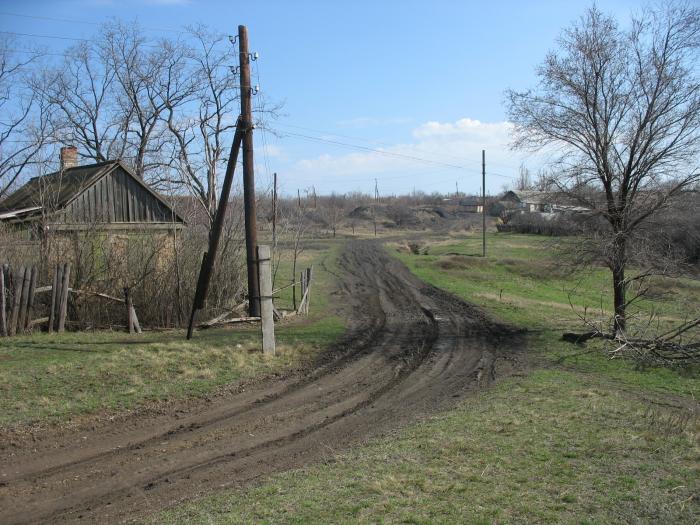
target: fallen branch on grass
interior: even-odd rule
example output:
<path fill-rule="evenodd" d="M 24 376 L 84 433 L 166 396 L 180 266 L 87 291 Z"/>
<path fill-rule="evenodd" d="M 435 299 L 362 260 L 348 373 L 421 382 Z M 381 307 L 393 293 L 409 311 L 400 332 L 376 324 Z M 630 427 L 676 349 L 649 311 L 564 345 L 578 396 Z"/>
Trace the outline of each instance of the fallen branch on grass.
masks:
<path fill-rule="evenodd" d="M 561 336 L 564 341 L 580 344 L 594 338 L 607 340 L 613 344 L 613 348 L 607 351 L 609 358 L 627 357 L 643 364 L 678 367 L 700 363 L 700 343 L 693 338 L 683 342 L 682 336 L 694 328 L 700 326 L 700 317 L 685 322 L 661 334 L 651 338 L 635 337 L 622 333 L 615 334 L 596 329 L 592 331 L 579 334 L 573 333 L 566 333 Z"/>

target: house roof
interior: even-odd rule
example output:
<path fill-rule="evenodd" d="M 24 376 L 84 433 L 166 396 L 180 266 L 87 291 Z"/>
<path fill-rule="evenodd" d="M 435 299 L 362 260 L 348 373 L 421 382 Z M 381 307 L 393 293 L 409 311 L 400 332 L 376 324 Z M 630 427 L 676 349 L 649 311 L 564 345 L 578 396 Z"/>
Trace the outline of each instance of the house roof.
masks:
<path fill-rule="evenodd" d="M 166 201 L 139 178 L 133 174 L 130 169 L 119 160 L 112 160 L 89 165 L 77 166 L 43 176 L 34 177 L 16 191 L 0 202 L 0 219 L 28 219 L 44 210 L 51 212 L 56 212 L 64 209 L 80 196 L 84 192 L 113 171 L 120 168 L 171 212 L 178 222 L 186 222 L 172 208 Z"/>
<path fill-rule="evenodd" d="M 500 200 L 506 200 L 510 198 L 513 198 L 519 202 L 531 204 L 543 204 L 552 200 L 553 194 L 551 193 L 528 190 L 511 190 L 504 193 Z"/>

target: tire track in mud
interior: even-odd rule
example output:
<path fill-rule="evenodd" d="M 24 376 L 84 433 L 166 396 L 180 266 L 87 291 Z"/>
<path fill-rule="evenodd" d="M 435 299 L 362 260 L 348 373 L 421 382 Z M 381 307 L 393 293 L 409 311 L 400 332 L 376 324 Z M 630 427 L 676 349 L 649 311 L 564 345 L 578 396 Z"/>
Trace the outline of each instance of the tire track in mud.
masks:
<path fill-rule="evenodd" d="M 264 383 L 248 392 L 230 396 L 201 413 L 154 423 L 146 419 L 124 433 L 112 431 L 64 441 L 52 450 L 23 450 L 3 459 L 0 482 L 0 523 L 67 522 L 116 522 L 165 507 L 215 487 L 244 484 L 274 472 L 294 468 L 327 456 L 327 450 L 347 446 L 453 404 L 460 398 L 494 379 L 497 358 L 511 364 L 523 345 L 518 334 L 491 320 L 482 311 L 418 280 L 374 242 L 350 242 L 340 256 L 342 310 L 348 317 L 348 336 L 328 352 L 326 360 L 305 376 Z"/>

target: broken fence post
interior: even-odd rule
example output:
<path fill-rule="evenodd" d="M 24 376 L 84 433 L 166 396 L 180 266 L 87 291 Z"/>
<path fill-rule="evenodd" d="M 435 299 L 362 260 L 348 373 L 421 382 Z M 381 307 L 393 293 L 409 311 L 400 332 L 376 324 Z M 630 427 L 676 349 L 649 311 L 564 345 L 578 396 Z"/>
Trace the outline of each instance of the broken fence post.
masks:
<path fill-rule="evenodd" d="M 35 294 L 36 286 L 37 282 L 38 272 L 37 268 L 34 265 L 31 269 L 28 296 L 26 319 L 24 327 L 25 331 L 32 331 L 32 321 L 34 316 Z"/>
<path fill-rule="evenodd" d="M 271 266 L 270 262 L 271 256 L 270 246 L 264 245 L 258 245 L 257 252 L 259 268 L 261 317 L 263 354 L 275 355 L 274 312 L 273 304 Z"/>
<path fill-rule="evenodd" d="M 51 301 L 49 313 L 48 328 L 48 332 L 52 333 L 54 330 L 56 319 L 55 311 L 57 302 L 60 296 L 58 294 L 58 290 L 60 283 L 62 274 L 60 264 L 57 264 L 55 268 L 54 273 L 51 294 Z"/>
<path fill-rule="evenodd" d="M 17 329 L 17 323 L 19 315 L 21 294 L 24 272 L 24 267 L 20 267 L 19 270 L 14 273 L 13 280 L 13 296 L 11 316 L 8 332 L 10 336 L 15 336 Z"/>
<path fill-rule="evenodd" d="M 32 268 L 28 266 L 24 268 L 24 273 L 22 279 L 20 299 L 20 304 L 17 330 L 22 332 L 25 330 L 27 321 L 27 314 L 29 298 L 29 293 Z"/>
<path fill-rule="evenodd" d="M 130 334 L 134 334 L 134 326 L 132 302 L 128 286 L 123 288 L 125 300 L 126 313 L 127 321 L 127 330 Z"/>
<path fill-rule="evenodd" d="M 5 268 L 0 266 L 0 336 L 7 336 L 7 327 L 6 304 L 5 277 Z"/>
<path fill-rule="evenodd" d="M 310 292 L 313 275 L 313 264 L 311 267 L 307 269 L 307 295 L 305 307 L 305 312 L 307 316 L 309 313 L 310 300 L 311 290 Z"/>
<path fill-rule="evenodd" d="M 71 266 L 70 263 L 65 263 L 63 270 L 61 292 L 59 307 L 58 324 L 58 333 L 64 332 L 67 315 L 67 307 L 69 292 L 69 282 Z"/>

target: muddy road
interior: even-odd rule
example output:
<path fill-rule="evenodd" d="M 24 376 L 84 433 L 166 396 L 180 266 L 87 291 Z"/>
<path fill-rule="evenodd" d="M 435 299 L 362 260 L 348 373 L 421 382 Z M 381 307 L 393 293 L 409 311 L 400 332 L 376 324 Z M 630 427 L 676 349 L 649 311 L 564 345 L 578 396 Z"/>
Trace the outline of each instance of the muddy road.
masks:
<path fill-rule="evenodd" d="M 0 473 L 0 523 L 72 522 L 119 522 L 144 515 L 217 488 L 252 483 L 269 474 L 328 458 L 340 449 L 452 405 L 476 389 L 519 368 L 523 349 L 521 336 L 494 322 L 478 309 L 418 280 L 399 262 L 387 255 L 378 243 L 350 241 L 340 256 L 339 290 L 335 297 L 348 319 L 348 335 L 309 370 L 280 379 L 264 381 L 240 393 L 228 395 L 190 411 L 138 418 L 94 431 L 85 431 L 2 450 Z"/>

